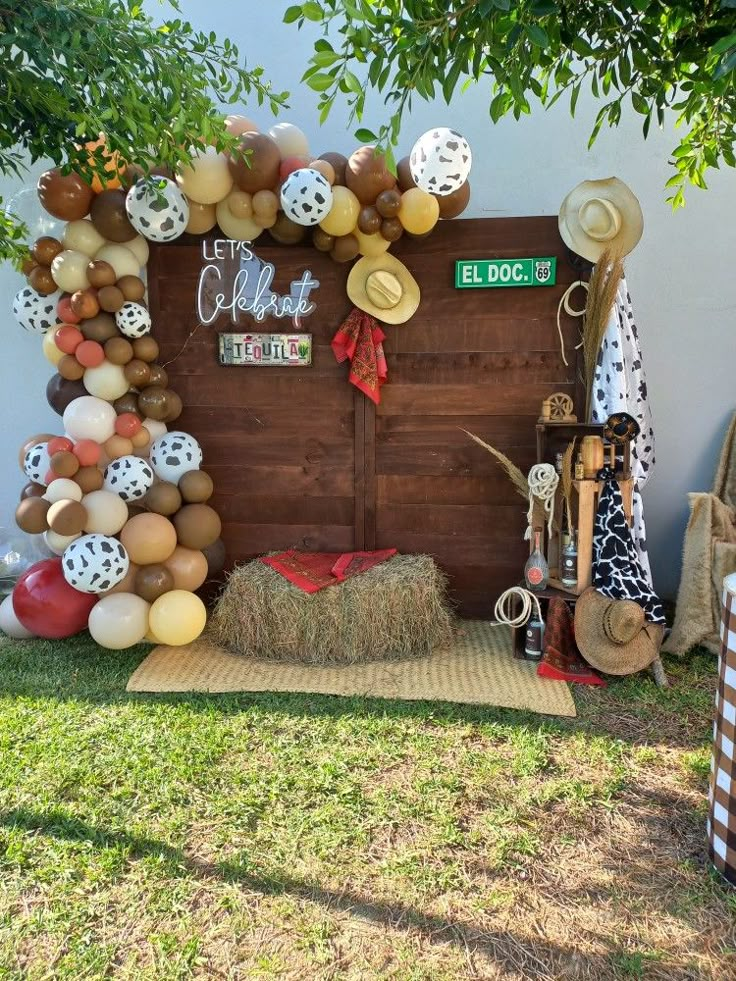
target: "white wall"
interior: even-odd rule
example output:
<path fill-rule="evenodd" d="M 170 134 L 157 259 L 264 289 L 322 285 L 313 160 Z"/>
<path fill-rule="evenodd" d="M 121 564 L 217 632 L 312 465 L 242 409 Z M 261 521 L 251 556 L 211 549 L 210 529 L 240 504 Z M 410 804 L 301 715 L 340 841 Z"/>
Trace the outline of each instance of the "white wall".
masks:
<path fill-rule="evenodd" d="M 673 215 L 664 201 L 663 185 L 670 174 L 666 159 L 676 140 L 673 131 L 653 132 L 645 143 L 641 136 L 640 118 L 631 112 L 616 131 L 603 131 L 592 151 L 585 150 L 595 108 L 581 96 L 575 121 L 559 103 L 552 111 L 492 125 L 487 112 L 488 92 L 475 86 L 450 105 L 417 103 L 404 128 L 401 152 L 407 152 L 415 138 L 432 125 L 452 124 L 466 135 L 473 149 L 472 198 L 467 217 L 555 214 L 563 197 L 579 180 L 617 175 L 630 185 L 642 203 L 646 226 L 641 243 L 627 261 L 627 275 L 642 338 L 657 437 L 657 469 L 646 490 L 647 518 L 656 583 L 664 595 L 674 595 L 679 577 L 682 539 L 687 516 L 686 492 L 710 487 L 719 446 L 735 402 L 733 380 L 736 285 L 731 248 L 736 220 L 736 172 L 712 172 L 708 192 L 689 190 L 687 208 Z M 314 152 L 349 149 L 354 143 L 344 112 L 337 111 L 320 130 L 315 95 L 299 82 L 311 51 L 312 24 L 300 33 L 280 23 L 286 3 L 221 0 L 182 0 L 183 14 L 199 27 L 234 40 L 252 64 L 262 63 L 277 90 L 290 90 L 291 111 L 283 116 L 298 123 L 310 137 Z M 58 419 L 45 404 L 44 387 L 51 369 L 40 353 L 38 339 L 17 330 L 9 313 L 10 300 L 21 279 L 7 269 L 0 270 L 0 300 L 6 313 L 8 343 L 0 365 L 3 417 L 0 454 L 9 466 L 0 493 L 0 525 L 9 522 L 20 482 L 14 463 L 18 443 L 33 432 L 58 429 Z M 270 111 L 249 105 L 243 109 L 265 125 L 270 125 Z M 376 129 L 383 115 L 376 99 L 364 123 Z M 0 191 L 5 197 L 18 185 L 1 181 Z"/>

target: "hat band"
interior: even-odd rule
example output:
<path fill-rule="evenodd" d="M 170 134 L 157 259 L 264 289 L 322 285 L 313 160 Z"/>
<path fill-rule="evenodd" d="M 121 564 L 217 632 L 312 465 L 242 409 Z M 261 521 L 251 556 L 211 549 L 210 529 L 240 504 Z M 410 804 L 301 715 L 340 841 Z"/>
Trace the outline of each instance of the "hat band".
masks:
<path fill-rule="evenodd" d="M 578 218 L 580 226 L 585 234 L 594 241 L 605 242 L 613 239 L 620 233 L 622 221 L 620 211 L 612 202 L 605 198 L 593 197 L 584 202 L 579 209 Z"/>
<path fill-rule="evenodd" d="M 616 601 L 611 601 L 603 612 L 602 619 L 602 624 L 605 635 L 610 641 L 618 646 L 624 646 L 632 640 L 632 637 L 622 638 L 617 633 L 615 625 L 612 618 L 613 609 Z"/>

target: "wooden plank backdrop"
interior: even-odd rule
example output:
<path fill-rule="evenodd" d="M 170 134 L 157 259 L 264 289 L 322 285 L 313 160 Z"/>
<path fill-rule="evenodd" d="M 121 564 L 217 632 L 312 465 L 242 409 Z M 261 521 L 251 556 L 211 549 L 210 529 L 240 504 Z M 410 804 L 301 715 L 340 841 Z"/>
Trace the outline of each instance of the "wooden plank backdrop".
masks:
<path fill-rule="evenodd" d="M 385 328 L 389 377 L 378 408 L 347 383 L 347 365 L 337 365 L 329 343 L 351 307 L 344 288 L 348 269 L 308 246 L 278 246 L 265 235 L 253 245 L 257 256 L 276 265 L 273 289 L 285 294 L 307 268 L 321 284 L 311 295 L 317 307 L 300 329 L 313 335 L 312 367 L 223 367 L 218 364 L 217 331 L 289 331 L 289 320 L 243 321 L 235 328 L 224 313 L 209 327 L 197 325 L 195 299 L 202 259 L 201 242 L 184 241 L 150 249 L 149 297 L 155 332 L 173 389 L 181 395 L 185 409 L 178 424 L 202 442 L 204 465 L 215 481 L 214 505 L 221 515 L 230 564 L 245 561 L 265 551 L 290 547 L 334 551 L 394 546 L 403 552 L 429 552 L 449 575 L 453 598 L 464 616 L 488 616 L 500 591 L 519 580 L 525 559 L 525 507 L 493 459 L 459 430 L 468 428 L 509 455 L 525 471 L 535 460 L 535 425 L 543 398 L 558 390 L 576 395 L 575 321 L 561 318 L 570 365 L 563 364 L 556 322 L 557 305 L 564 290 L 576 278 L 553 218 L 477 219 L 442 222 L 426 240 L 402 240 L 392 248 L 420 283 L 421 305 L 409 324 Z M 556 287 L 455 290 L 455 259 L 557 256 Z"/>

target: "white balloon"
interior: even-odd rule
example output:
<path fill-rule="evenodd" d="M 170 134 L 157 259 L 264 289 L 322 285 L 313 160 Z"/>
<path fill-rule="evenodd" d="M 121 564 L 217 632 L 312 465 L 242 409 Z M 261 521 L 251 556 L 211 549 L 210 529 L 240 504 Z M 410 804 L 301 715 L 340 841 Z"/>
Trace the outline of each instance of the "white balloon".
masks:
<path fill-rule="evenodd" d="M 125 375 L 123 367 L 105 360 L 100 365 L 86 369 L 83 378 L 83 383 L 87 391 L 93 396 L 108 401 L 113 401 L 126 393 L 130 387 Z"/>
<path fill-rule="evenodd" d="M 96 442 L 103 443 L 114 434 L 117 415 L 114 408 L 108 402 L 90 395 L 74 399 L 66 408 L 63 415 L 63 422 L 65 430 L 74 441 L 85 439 L 91 439 Z"/>
<path fill-rule="evenodd" d="M 84 530 L 88 533 L 96 533 L 106 535 L 115 535 L 120 532 L 128 519 L 129 515 L 126 503 L 118 494 L 108 490 L 100 489 L 89 493 L 83 496 L 81 501 L 87 513 L 87 520 Z"/>
<path fill-rule="evenodd" d="M 150 251 L 148 243 L 142 235 L 138 235 L 133 239 L 125 242 L 125 248 L 132 252 L 138 260 L 140 268 L 146 266 L 149 258 Z"/>
<path fill-rule="evenodd" d="M 59 477 L 50 483 L 42 497 L 53 504 L 63 500 L 81 501 L 83 494 L 81 487 L 73 479 Z"/>
<path fill-rule="evenodd" d="M 175 183 L 167 178 L 148 177 L 137 181 L 129 191 L 125 202 L 126 212 L 131 223 L 138 232 L 150 241 L 169 242 L 179 237 L 185 231 L 189 218 L 189 205 L 183 193 Z"/>
<path fill-rule="evenodd" d="M 333 202 L 332 188 L 324 176 L 317 171 L 309 168 L 301 168 L 291 173 L 282 186 L 280 196 L 282 208 L 287 216 L 297 224 L 305 226 L 313 226 L 324 220 L 330 212 Z"/>
<path fill-rule="evenodd" d="M 11 594 L 5 597 L 0 604 L 0 630 L 7 636 L 11 638 L 20 640 L 33 638 L 35 635 L 22 625 L 15 614 Z"/>
<path fill-rule="evenodd" d="M 122 650 L 141 642 L 147 634 L 150 604 L 135 594 L 120 592 L 101 598 L 94 606 L 89 616 L 88 628 L 92 637 L 100 646 L 114 650 Z"/>
<path fill-rule="evenodd" d="M 448 195 L 458 190 L 468 178 L 472 163 L 472 153 L 467 140 L 457 131 L 447 128 L 439 128 L 425 132 L 415 144 L 410 155 L 410 169 L 412 177 L 419 188 L 438 196 Z"/>
<path fill-rule="evenodd" d="M 115 538 L 95 533 L 83 535 L 72 542 L 63 554 L 62 563 L 62 570 L 67 583 L 79 591 L 92 594 L 102 593 L 117 585 L 125 576 L 129 567 L 129 557 L 122 543 Z"/>
<path fill-rule="evenodd" d="M 44 540 L 49 549 L 57 555 L 62 555 L 71 544 L 80 537 L 79 533 L 74 535 L 66 536 L 61 535 L 50 529 L 43 533 Z"/>
<path fill-rule="evenodd" d="M 42 334 L 59 322 L 56 312 L 57 305 L 62 293 L 58 291 L 44 296 L 39 294 L 31 286 L 24 286 L 16 293 L 13 302 L 13 313 L 17 321 L 24 330 Z"/>
<path fill-rule="evenodd" d="M 152 442 L 168 432 L 166 424 L 158 420 L 148 418 L 144 418 L 142 424 L 149 432 Z M 150 444 L 146 449 L 146 454 L 147 456 L 151 447 Z"/>
<path fill-rule="evenodd" d="M 141 499 L 154 483 L 154 473 L 147 461 L 134 455 L 125 455 L 112 461 L 106 469 L 104 477 L 104 489 L 117 495 L 125 501 L 132 502 Z"/>
<path fill-rule="evenodd" d="M 282 122 L 271 127 L 267 134 L 277 143 L 282 157 L 294 157 L 309 156 L 309 150 L 308 139 L 302 130 L 294 124 L 287 122 Z"/>
<path fill-rule="evenodd" d="M 194 437 L 181 431 L 172 431 L 156 439 L 151 446 L 150 459 L 151 465 L 156 475 L 162 480 L 177 484 L 183 474 L 191 470 L 199 469 L 202 461 L 202 451 L 200 445 Z"/>
<path fill-rule="evenodd" d="M 97 251 L 105 245 L 106 240 L 97 230 L 90 219 L 81 219 L 68 222 L 65 228 L 62 241 L 65 249 L 77 251 L 89 257 L 94 256 Z"/>
<path fill-rule="evenodd" d="M 105 261 L 113 267 L 117 280 L 127 275 L 139 276 L 140 265 L 136 254 L 128 247 L 131 243 L 127 241 L 124 245 L 119 243 L 107 243 L 94 255 L 95 260 Z"/>

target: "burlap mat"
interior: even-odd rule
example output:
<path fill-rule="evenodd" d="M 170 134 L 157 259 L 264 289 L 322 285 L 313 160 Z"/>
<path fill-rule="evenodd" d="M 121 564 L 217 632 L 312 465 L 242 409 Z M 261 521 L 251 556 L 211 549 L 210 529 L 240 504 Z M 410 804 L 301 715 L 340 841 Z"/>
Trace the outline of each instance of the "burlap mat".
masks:
<path fill-rule="evenodd" d="M 129 692 L 295 692 L 366 696 L 408 700 L 430 700 L 507 707 L 551 715 L 575 717 L 576 709 L 567 684 L 537 677 L 535 664 L 513 659 L 509 629 L 480 621 L 463 621 L 452 645 L 437 651 L 425 658 L 334 667 L 279 664 L 233 655 L 203 639 L 184 647 L 157 646 L 134 673 L 127 686 Z"/>

